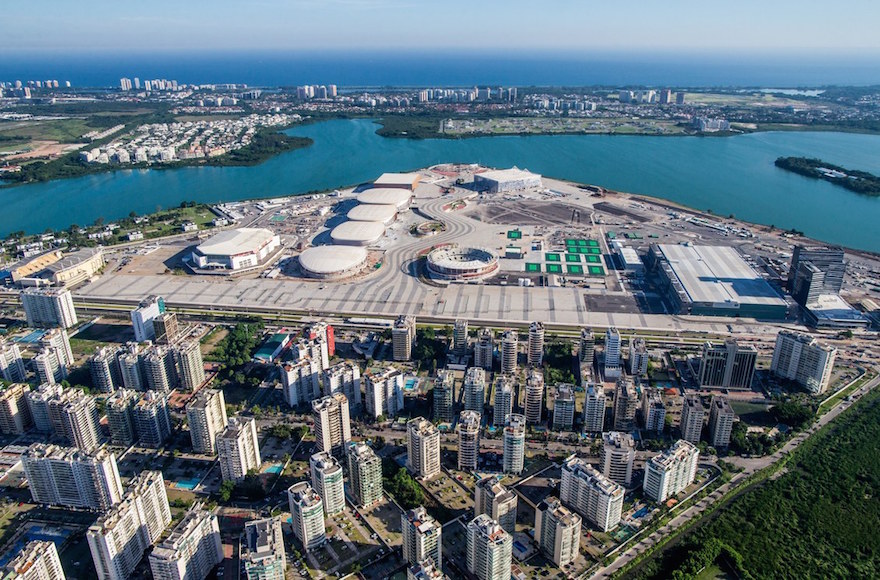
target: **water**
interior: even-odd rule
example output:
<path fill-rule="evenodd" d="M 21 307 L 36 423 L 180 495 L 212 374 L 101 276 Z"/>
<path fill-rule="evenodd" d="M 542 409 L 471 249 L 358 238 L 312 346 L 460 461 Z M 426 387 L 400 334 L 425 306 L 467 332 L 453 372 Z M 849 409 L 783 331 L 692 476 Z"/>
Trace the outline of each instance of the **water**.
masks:
<path fill-rule="evenodd" d="M 383 138 L 375 134 L 376 123 L 362 119 L 330 121 L 293 128 L 289 133 L 313 138 L 313 146 L 283 154 L 255 167 L 203 167 L 168 170 L 128 170 L 0 190 L 0 236 L 20 229 L 28 232 L 92 223 L 98 216 L 111 221 L 132 212 L 151 212 L 189 200 L 210 203 L 329 189 L 366 182 L 387 171 L 404 171 L 444 162 L 474 162 L 499 167 L 518 166 L 550 176 L 668 199 L 691 207 L 787 229 L 796 228 L 817 239 L 880 252 L 880 237 L 875 232 L 880 210 L 880 198 L 861 196 L 827 182 L 808 179 L 776 168 L 772 162 L 779 156 L 813 156 L 845 167 L 880 174 L 880 136 L 836 133 L 776 132 L 727 137 L 672 137 L 573 135 L 517 137 L 491 137 L 456 140 L 413 140 Z"/>

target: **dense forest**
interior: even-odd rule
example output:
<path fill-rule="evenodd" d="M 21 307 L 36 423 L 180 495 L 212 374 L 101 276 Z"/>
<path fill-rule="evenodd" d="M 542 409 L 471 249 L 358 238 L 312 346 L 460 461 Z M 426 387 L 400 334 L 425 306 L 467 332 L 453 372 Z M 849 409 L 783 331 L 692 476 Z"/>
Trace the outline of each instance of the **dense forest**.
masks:
<path fill-rule="evenodd" d="M 791 157 L 781 157 L 776 159 L 775 166 L 807 177 L 824 180 L 863 195 L 880 196 L 880 177 L 867 172 L 845 169 L 841 167 L 827 163 L 815 158 Z M 845 174 L 845 176 L 829 176 L 826 172 L 819 169 L 835 171 Z"/>

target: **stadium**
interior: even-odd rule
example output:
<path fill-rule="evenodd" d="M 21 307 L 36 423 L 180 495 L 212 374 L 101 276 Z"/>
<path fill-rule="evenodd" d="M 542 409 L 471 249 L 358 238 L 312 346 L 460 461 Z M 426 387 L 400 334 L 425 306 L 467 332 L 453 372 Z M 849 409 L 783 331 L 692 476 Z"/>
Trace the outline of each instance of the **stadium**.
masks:
<path fill-rule="evenodd" d="M 359 221 L 347 221 L 335 227 L 331 232 L 330 236 L 334 244 L 352 246 L 368 246 L 374 244 L 380 240 L 385 232 L 385 226 L 381 223 L 377 222 Z"/>
<path fill-rule="evenodd" d="M 394 222 L 397 216 L 397 208 L 395 205 L 375 204 L 360 204 L 348 211 L 347 218 L 352 221 L 378 222 L 387 226 Z"/>
<path fill-rule="evenodd" d="M 242 228 L 220 232 L 196 247 L 191 255 L 193 268 L 204 270 L 221 270 L 238 271 L 259 266 L 265 263 L 278 249 L 281 244 L 279 236 L 267 229 L 259 228 Z"/>
<path fill-rule="evenodd" d="M 408 208 L 412 197 L 412 192 L 406 189 L 394 188 L 372 188 L 364 191 L 357 196 L 357 200 L 360 204 L 381 205 L 392 205 L 396 207 L 398 211 L 402 211 Z"/>
<path fill-rule="evenodd" d="M 474 185 L 477 190 L 486 191 L 492 193 L 502 193 L 542 187 L 541 175 L 536 174 L 514 167 L 510 169 L 488 171 L 474 175 Z"/>
<path fill-rule="evenodd" d="M 499 269 L 498 257 L 494 252 L 485 249 L 468 247 L 460 247 L 452 245 L 434 249 L 427 256 L 427 269 L 431 277 L 440 280 L 453 281 L 478 280 L 493 274 Z"/>
<path fill-rule="evenodd" d="M 304 276 L 323 280 L 337 280 L 349 277 L 358 273 L 364 268 L 367 258 L 367 250 L 361 247 L 347 246 L 316 246 L 305 250 L 299 257 L 300 268 Z"/>

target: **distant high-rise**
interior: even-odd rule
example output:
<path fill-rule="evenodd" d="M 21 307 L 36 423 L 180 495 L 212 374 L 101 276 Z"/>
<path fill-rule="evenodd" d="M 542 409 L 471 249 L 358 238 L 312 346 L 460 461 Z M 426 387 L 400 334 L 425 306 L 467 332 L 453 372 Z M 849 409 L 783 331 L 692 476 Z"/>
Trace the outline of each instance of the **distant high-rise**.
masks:
<path fill-rule="evenodd" d="M 138 392 L 124 388 L 116 391 L 106 399 L 105 410 L 109 425 L 111 440 L 113 444 L 127 447 L 135 443 L 138 438 L 134 416 L 134 408 L 139 400 Z"/>
<path fill-rule="evenodd" d="M 508 330 L 503 333 L 500 348 L 501 372 L 511 374 L 515 373 L 517 368 L 518 344 L 518 336 L 515 330 Z"/>
<path fill-rule="evenodd" d="M 498 375 L 495 380 L 494 387 L 493 425 L 499 427 L 504 425 L 508 416 L 513 410 L 513 406 L 516 390 L 516 384 L 513 376 L 506 375 Z"/>
<path fill-rule="evenodd" d="M 324 395 L 329 395 L 341 393 L 348 399 L 350 416 L 359 416 L 362 411 L 361 380 L 360 366 L 350 361 L 344 361 L 323 370 Z"/>
<path fill-rule="evenodd" d="M 503 472 L 508 473 L 517 474 L 521 473 L 524 467 L 525 434 L 526 428 L 526 420 L 524 416 L 519 414 L 508 414 L 506 422 L 503 431 Z"/>
<path fill-rule="evenodd" d="M 561 383 L 556 385 L 554 398 L 553 417 L 552 426 L 553 430 L 568 431 L 572 431 L 575 412 L 575 407 L 574 386 L 569 384 Z"/>
<path fill-rule="evenodd" d="M 383 493 L 381 461 L 370 447 L 362 443 L 355 443 L 350 446 L 348 456 L 349 481 L 356 506 L 360 508 L 369 507 L 382 500 Z"/>
<path fill-rule="evenodd" d="M 614 326 L 606 330 L 604 353 L 604 372 L 606 380 L 613 380 L 619 378 L 621 371 L 620 361 L 621 347 L 621 337 L 619 332 Z"/>
<path fill-rule="evenodd" d="M 407 422 L 407 466 L 416 476 L 425 478 L 430 477 L 440 472 L 440 436 L 439 431 L 433 424 L 421 417 L 416 417 Z"/>
<path fill-rule="evenodd" d="M 670 497 L 674 496 L 683 490 L 694 481 L 698 465 L 699 451 L 692 443 L 684 440 L 679 440 L 669 449 L 646 461 L 643 488 L 644 495 L 660 504 Z"/>
<path fill-rule="evenodd" d="M 783 330 L 778 333 L 771 363 L 771 371 L 775 376 L 794 381 L 804 387 L 812 394 L 820 394 L 827 391 L 837 354 L 837 349 L 821 344 L 814 338 L 809 335 Z"/>
<path fill-rule="evenodd" d="M 52 327 L 69 328 L 77 324 L 78 320 L 72 299 L 71 293 L 68 289 L 53 287 L 46 288 L 29 288 L 22 291 L 20 295 L 22 306 L 25 312 L 28 326 L 45 328 Z"/>
<path fill-rule="evenodd" d="M 594 362 L 595 350 L 595 340 L 591 328 L 583 328 L 581 331 L 581 336 L 579 344 L 579 351 L 578 355 L 580 363 L 589 367 L 592 368 Z"/>
<path fill-rule="evenodd" d="M 603 446 L 600 461 L 601 473 L 610 480 L 627 487 L 631 484 L 633 467 L 635 456 L 635 442 L 631 434 L 614 431 L 603 433 Z"/>
<path fill-rule="evenodd" d="M 537 321 L 530 323 L 528 338 L 527 365 L 538 367 L 542 366 L 544 353 L 544 323 Z"/>
<path fill-rule="evenodd" d="M 752 346 L 740 346 L 734 339 L 727 339 L 724 344 L 714 344 L 708 341 L 704 342 L 698 375 L 698 381 L 701 387 L 731 389 L 750 389 L 754 375 L 757 356 L 757 351 Z"/>
<path fill-rule="evenodd" d="M 582 459 L 572 456 L 563 462 L 559 493 L 562 503 L 586 519 L 589 524 L 602 531 L 606 532 L 617 526 L 621 517 L 624 498 L 624 489 L 618 484 L 605 477 Z"/>
<path fill-rule="evenodd" d="M 545 387 L 543 371 L 539 369 L 529 369 L 526 380 L 525 391 L 525 399 L 524 412 L 526 419 L 529 424 L 540 424 L 542 420 L 542 415 L 544 403 L 544 395 Z"/>
<path fill-rule="evenodd" d="M 31 388 L 26 384 L 19 383 L 8 386 L 0 392 L 0 432 L 7 435 L 21 435 L 31 426 L 32 420 L 27 396 Z"/>
<path fill-rule="evenodd" d="M 453 331 L 453 340 L 452 349 L 454 353 L 459 356 L 465 355 L 467 353 L 468 343 L 468 319 L 456 319 Z"/>
<path fill-rule="evenodd" d="M 642 392 L 641 411 L 642 420 L 645 430 L 659 433 L 663 431 L 665 427 L 666 408 L 663 402 L 660 389 L 644 387 Z"/>
<path fill-rule="evenodd" d="M 247 579 L 284 579 L 287 566 L 287 562 L 282 529 L 282 519 L 278 517 L 250 521 L 245 524 L 240 557 Z M 297 532 L 296 520 L 294 520 L 294 531 Z"/>
<path fill-rule="evenodd" d="M 460 413 L 458 425 L 459 434 L 458 455 L 458 469 L 462 471 L 476 471 L 478 463 L 480 444 L 481 416 L 479 412 L 469 410 L 465 410 Z"/>
<path fill-rule="evenodd" d="M 699 396 L 695 394 L 689 394 L 684 397 L 680 423 L 681 438 L 686 441 L 696 444 L 700 441 L 705 415 L 705 410 Z"/>
<path fill-rule="evenodd" d="M 307 481 L 294 483 L 288 490 L 289 509 L 292 517 L 292 527 L 295 535 L 304 549 L 313 549 L 322 543 L 326 537 L 326 532 L 323 502 L 320 496 Z"/>
<path fill-rule="evenodd" d="M 140 302 L 137 308 L 131 311 L 130 314 L 135 336 L 136 342 L 142 342 L 154 339 L 156 335 L 153 320 L 161 314 L 165 312 L 165 303 L 163 298 L 159 296 L 149 296 Z"/>
<path fill-rule="evenodd" d="M 24 545 L 3 570 L 3 578 L 10 580 L 65 580 L 65 576 L 55 543 L 47 540 L 33 540 Z"/>
<path fill-rule="evenodd" d="M 412 349 L 415 344 L 416 338 L 416 321 L 415 317 L 402 315 L 397 318 L 392 328 L 392 335 L 393 357 L 395 361 L 407 361 L 411 359 Z"/>
<path fill-rule="evenodd" d="M 710 408 L 708 428 L 709 434 L 709 444 L 718 449 L 725 449 L 728 447 L 735 417 L 735 413 L 729 403 L 727 398 L 722 396 L 713 396 L 710 403 Z"/>
<path fill-rule="evenodd" d="M 638 394 L 632 381 L 622 377 L 617 382 L 615 390 L 614 409 L 614 429 L 618 431 L 632 431 L 635 427 L 635 417 L 639 402 L 638 398 Z"/>
<path fill-rule="evenodd" d="M 493 366 L 494 348 L 494 337 L 493 332 L 489 329 L 484 328 L 480 332 L 474 347 L 474 366 L 491 371 Z"/>
<path fill-rule="evenodd" d="M 23 382 L 27 379 L 26 368 L 18 344 L 0 339 L 0 378 L 9 382 Z"/>
<path fill-rule="evenodd" d="M 170 434 L 172 426 L 168 406 L 167 396 L 164 392 L 147 391 L 134 406 L 134 421 L 139 439 L 139 444 L 144 447 L 157 449 L 161 447 Z"/>
<path fill-rule="evenodd" d="M 193 391 L 199 388 L 205 381 L 204 365 L 200 345 L 198 341 L 189 341 L 183 343 L 176 347 L 174 351 L 176 356 L 181 388 L 189 391 Z"/>
<path fill-rule="evenodd" d="M 186 405 L 186 411 L 192 444 L 193 452 L 203 454 L 214 454 L 217 450 L 217 437 L 224 430 L 228 420 L 225 405 L 225 399 L 222 391 L 218 389 L 211 389 L 205 388 L 196 393 Z"/>
<path fill-rule="evenodd" d="M 474 515 L 486 514 L 501 525 L 506 532 L 512 535 L 516 532 L 516 523 L 518 500 L 517 494 L 505 488 L 495 476 L 489 476 L 477 482 L 475 489 L 475 502 Z"/>
<path fill-rule="evenodd" d="M 234 417 L 229 420 L 226 428 L 217 438 L 217 447 L 223 480 L 239 481 L 252 469 L 259 469 L 261 462 L 255 419 L 251 418 Z"/>
<path fill-rule="evenodd" d="M 509 580 L 511 573 L 512 551 L 512 536 L 508 533 L 494 520 L 486 514 L 480 514 L 467 524 L 467 554 L 466 563 L 468 571 L 479 580 Z"/>
<path fill-rule="evenodd" d="M 327 517 L 343 512 L 345 505 L 345 498 L 342 466 L 336 457 L 327 452 L 314 453 L 310 458 L 310 469 L 312 486 L 322 499 L 325 513 Z"/>
<path fill-rule="evenodd" d="M 351 439 L 351 430 L 348 400 L 342 392 L 312 401 L 312 407 L 314 422 L 313 428 L 316 439 L 315 449 L 341 457 Z"/>
<path fill-rule="evenodd" d="M 403 410 L 403 399 L 404 377 L 400 371 L 392 367 L 387 367 L 383 369 L 372 369 L 367 372 L 364 377 L 366 401 L 366 414 L 375 419 L 381 416 L 391 419 Z"/>
<path fill-rule="evenodd" d="M 584 411 L 583 415 L 584 431 L 588 433 L 601 433 L 604 429 L 604 423 L 606 408 L 606 402 L 605 391 L 601 384 L 591 384 L 586 385 L 585 392 Z"/>
<path fill-rule="evenodd" d="M 796 301 L 803 306 L 814 301 L 820 294 L 839 294 L 842 287 L 846 269 L 843 250 L 838 248 L 820 247 L 810 247 L 796 244 L 793 251 L 788 277 L 788 287 Z"/>
<path fill-rule="evenodd" d="M 434 381 L 433 392 L 433 416 L 434 420 L 448 423 L 452 423 L 453 417 L 454 387 L 454 376 L 451 371 L 443 370 L 439 370 L 437 376 Z"/>
<path fill-rule="evenodd" d="M 426 512 L 425 507 L 419 507 L 407 511 L 401 514 L 401 532 L 403 543 L 403 558 L 407 563 L 414 564 L 429 558 L 439 567 L 442 566 L 442 525 Z"/>
<path fill-rule="evenodd" d="M 481 367 L 472 367 L 467 369 L 464 380 L 464 388 L 463 401 L 465 410 L 470 410 L 482 413 L 485 401 L 486 381 L 486 373 Z"/>
<path fill-rule="evenodd" d="M 198 508 L 187 512 L 183 519 L 174 527 L 169 536 L 156 546 L 149 556 L 149 563 L 154 580 L 204 580 L 215 566 L 223 561 L 224 555 L 217 516 L 212 512 Z"/>
<path fill-rule="evenodd" d="M 630 340 L 629 351 L 629 358 L 630 374 L 634 376 L 647 376 L 649 357 L 645 340 L 642 338 L 635 337 Z"/>
<path fill-rule="evenodd" d="M 111 393 L 122 385 L 122 379 L 117 358 L 116 350 L 107 346 L 97 348 L 95 353 L 87 359 L 93 386 L 103 393 Z"/>
<path fill-rule="evenodd" d="M 166 311 L 153 318 L 152 322 L 154 331 L 154 341 L 160 344 L 172 344 L 178 336 L 179 332 L 179 325 L 176 313 Z"/>
<path fill-rule="evenodd" d="M 73 448 L 66 448 L 39 443 L 31 445 L 21 457 L 30 492 L 34 502 L 44 504 L 106 511 L 114 504 L 122 500 L 123 491 L 114 454 L 103 449 L 89 453 Z"/>
<path fill-rule="evenodd" d="M 537 506 L 535 512 L 535 539 L 539 547 L 559 568 L 563 568 L 576 560 L 579 555 L 581 528 L 581 517 L 564 506 L 559 499 L 550 497 L 541 501 Z"/>

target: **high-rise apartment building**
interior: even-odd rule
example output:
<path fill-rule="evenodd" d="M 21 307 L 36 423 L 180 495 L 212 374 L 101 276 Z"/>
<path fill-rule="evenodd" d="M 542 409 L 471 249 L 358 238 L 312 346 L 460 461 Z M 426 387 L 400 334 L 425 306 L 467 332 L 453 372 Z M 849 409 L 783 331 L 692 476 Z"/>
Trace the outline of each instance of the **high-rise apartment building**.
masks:
<path fill-rule="evenodd" d="M 704 342 L 698 375 L 698 381 L 701 387 L 731 389 L 750 389 L 754 375 L 757 356 L 757 351 L 751 346 L 740 346 L 734 339 L 727 339 L 724 344 L 714 344 L 710 341 Z"/>
<path fill-rule="evenodd" d="M 582 459 L 572 456 L 563 462 L 560 489 L 560 499 L 562 503 L 582 516 L 592 526 L 606 532 L 616 527 L 621 517 L 625 490 L 618 484 L 605 477 Z"/>
<path fill-rule="evenodd" d="M 35 430 L 44 433 L 52 433 L 55 429 L 51 416 L 50 409 L 50 402 L 62 396 L 64 390 L 60 385 L 50 384 L 43 384 L 25 394 L 26 399 Z"/>
<path fill-rule="evenodd" d="M 291 514 L 294 534 L 304 549 L 312 549 L 320 545 L 326 538 L 324 510 L 324 505 L 321 497 L 308 482 L 303 481 L 293 484 L 288 490 L 289 509 Z"/>
<path fill-rule="evenodd" d="M 22 291 L 20 295 L 28 326 L 45 328 L 58 327 L 66 329 L 76 325 L 78 321 L 70 290 L 56 287 L 48 287 L 44 288 L 29 288 Z"/>
<path fill-rule="evenodd" d="M 122 378 L 119 367 L 116 350 L 108 346 L 97 348 L 94 354 L 89 357 L 88 361 L 88 365 L 93 386 L 102 393 L 111 393 L 122 385 Z"/>
<path fill-rule="evenodd" d="M 511 414 L 507 416 L 507 420 L 503 430 L 503 473 L 520 474 L 524 467 L 525 434 L 526 430 L 526 420 L 524 416 L 519 414 Z"/>
<path fill-rule="evenodd" d="M 721 396 L 713 396 L 710 403 L 710 407 L 708 427 L 709 443 L 717 449 L 726 449 L 729 445 L 732 429 L 735 419 L 735 413 L 729 403 L 727 397 Z"/>
<path fill-rule="evenodd" d="M 68 373 L 67 368 L 59 357 L 59 353 L 53 349 L 42 348 L 34 357 L 31 362 L 38 381 L 41 383 L 56 384 L 67 378 Z"/>
<path fill-rule="evenodd" d="M 323 372 L 324 395 L 329 395 L 341 393 L 348 399 L 350 416 L 359 416 L 362 411 L 361 382 L 360 368 L 356 363 L 345 361 L 330 367 Z"/>
<path fill-rule="evenodd" d="M 130 312 L 130 315 L 133 327 L 136 341 L 139 342 L 151 341 L 155 339 L 156 335 L 153 320 L 166 311 L 164 299 L 162 297 L 153 295 L 146 298 L 139 303 L 138 307 Z"/>
<path fill-rule="evenodd" d="M 176 358 L 179 378 L 179 384 L 182 389 L 189 391 L 193 391 L 199 388 L 205 381 L 204 364 L 199 341 L 188 341 L 180 344 L 173 350 Z"/>
<path fill-rule="evenodd" d="M 559 499 L 550 497 L 541 501 L 538 505 L 535 512 L 535 540 L 542 552 L 560 568 L 565 567 L 576 560 L 579 556 L 580 538 L 582 521 L 580 516 L 562 505 Z"/>
<path fill-rule="evenodd" d="M 282 527 L 282 521 L 280 517 L 276 517 L 250 521 L 245 524 L 241 559 L 247 580 L 284 580 L 287 564 Z"/>
<path fill-rule="evenodd" d="M 486 514 L 500 525 L 509 535 L 514 535 L 516 530 L 516 524 L 518 500 L 517 494 L 505 488 L 495 476 L 489 476 L 477 482 L 475 489 L 475 502 L 474 515 Z"/>
<path fill-rule="evenodd" d="M 518 336 L 515 330 L 507 330 L 503 333 L 500 346 L 501 373 L 514 374 L 517 368 L 518 346 Z"/>
<path fill-rule="evenodd" d="M 141 356 L 139 346 L 136 342 L 130 342 L 121 351 L 117 353 L 117 362 L 119 366 L 120 374 L 122 381 L 122 385 L 126 388 L 140 391 L 145 390 L 146 381 L 141 366 Z"/>
<path fill-rule="evenodd" d="M 412 316 L 401 315 L 396 320 L 392 328 L 392 337 L 393 357 L 395 361 L 407 361 L 411 359 L 412 349 L 414 347 L 416 339 L 416 319 Z"/>
<path fill-rule="evenodd" d="M 595 340 L 591 328 L 583 328 L 581 331 L 581 335 L 579 343 L 579 351 L 578 355 L 581 365 L 585 365 L 591 368 L 593 367 L 595 355 Z"/>
<path fill-rule="evenodd" d="M 60 365 L 65 369 L 65 376 L 67 373 L 67 369 L 71 368 L 74 362 L 74 358 L 67 331 L 62 328 L 54 328 L 46 331 L 39 341 L 39 346 L 43 349 L 47 349 L 55 352 Z"/>
<path fill-rule="evenodd" d="M 669 449 L 653 457 L 646 462 L 643 490 L 645 496 L 660 504 L 670 497 L 675 496 L 693 482 L 697 471 L 699 452 L 696 446 L 686 440 L 679 440 Z"/>
<path fill-rule="evenodd" d="M 66 448 L 38 443 L 30 446 L 22 456 L 22 463 L 32 498 L 37 503 L 107 511 L 113 504 L 122 500 L 123 491 L 115 457 L 111 452 L 100 450 L 90 453 L 74 448 Z"/>
<path fill-rule="evenodd" d="M 507 375 L 499 375 L 495 378 L 494 385 L 493 425 L 497 427 L 503 426 L 506 422 L 507 416 L 511 414 L 513 410 L 513 406 L 516 390 L 516 385 L 514 377 Z"/>
<path fill-rule="evenodd" d="M 407 563 L 414 564 L 430 558 L 438 567 L 442 567 L 442 525 L 426 512 L 425 507 L 419 507 L 407 511 L 401 514 L 401 531 L 403 542 L 403 558 Z"/>
<path fill-rule="evenodd" d="M 433 392 L 433 419 L 440 422 L 451 423 L 453 419 L 454 389 L 454 376 L 451 371 L 443 370 L 439 370 L 437 376 L 434 381 Z"/>
<path fill-rule="evenodd" d="M 55 426 L 56 433 L 65 437 L 74 446 L 86 451 L 91 451 L 97 448 L 101 442 L 98 412 L 96 406 L 95 398 L 77 389 L 66 389 L 58 398 L 49 400 L 49 415 Z"/>
<path fill-rule="evenodd" d="M 458 425 L 459 434 L 458 451 L 458 469 L 462 471 L 476 471 L 478 462 L 480 443 L 481 419 L 481 414 L 475 411 L 465 410 L 460 413 Z"/>
<path fill-rule="evenodd" d="M 771 364 L 771 372 L 778 377 L 794 381 L 804 387 L 812 394 L 821 394 L 827 391 L 837 353 L 837 349 L 821 344 L 814 338 L 809 335 L 783 330 L 777 336 Z"/>
<path fill-rule="evenodd" d="M 486 375 L 485 370 L 479 367 L 471 367 L 467 369 L 464 380 L 464 385 L 463 402 L 465 410 L 475 411 L 482 414 L 485 402 L 486 380 Z"/>
<path fill-rule="evenodd" d="M 555 388 L 552 429 L 560 431 L 570 431 L 573 429 L 575 410 L 575 405 L 574 386 L 569 384 L 558 383 Z"/>
<path fill-rule="evenodd" d="M 0 339 L 0 378 L 9 382 L 23 382 L 27 379 L 26 368 L 18 344 Z"/>
<path fill-rule="evenodd" d="M 149 556 L 150 567 L 154 580 L 204 580 L 210 573 L 214 567 L 223 561 L 224 555 L 217 516 L 212 512 L 196 507 L 186 513 L 183 519 L 174 527 L 169 536 L 156 546 Z"/>
<path fill-rule="evenodd" d="M 328 517 L 343 512 L 345 505 L 345 499 L 343 475 L 343 469 L 338 459 L 328 452 L 314 453 L 310 458 L 310 470 L 312 486 L 322 499 L 325 513 Z"/>
<path fill-rule="evenodd" d="M 474 348 L 474 366 L 491 371 L 493 366 L 494 350 L 494 336 L 492 330 L 483 328 L 480 332 Z"/>
<path fill-rule="evenodd" d="M 210 389 L 206 388 L 197 392 L 186 405 L 186 411 L 192 444 L 193 452 L 212 455 L 217 452 L 217 437 L 223 432 L 228 421 L 225 404 L 225 399 L 222 391 L 218 389 Z"/>
<path fill-rule="evenodd" d="M 403 405 L 404 376 L 399 370 L 392 367 L 387 367 L 383 369 L 372 369 L 367 372 L 364 377 L 366 401 L 366 413 L 375 419 L 381 416 L 392 418 L 402 411 Z"/>
<path fill-rule="evenodd" d="M 467 524 L 467 554 L 466 563 L 468 571 L 479 580 L 509 580 L 511 574 L 512 552 L 512 536 L 503 529 L 499 524 L 486 514 L 480 514 Z"/>
<path fill-rule="evenodd" d="M 681 438 L 686 441 L 696 444 L 700 441 L 705 415 L 705 409 L 699 396 L 695 394 L 689 394 L 684 397 L 680 423 Z"/>
<path fill-rule="evenodd" d="M 134 408 L 140 397 L 136 391 L 122 388 L 116 391 L 106 399 L 105 411 L 107 416 L 112 444 L 127 447 L 135 443 L 138 439 L 134 416 Z"/>
<path fill-rule="evenodd" d="M 617 431 L 632 431 L 635 427 L 635 418 L 639 403 L 638 394 L 632 381 L 622 377 L 616 382 L 614 405 L 614 429 Z"/>
<path fill-rule="evenodd" d="M 367 508 L 382 500 L 383 494 L 381 460 L 370 447 L 363 443 L 354 443 L 349 447 L 348 459 L 349 482 L 356 507 Z"/>
<path fill-rule="evenodd" d="M 448 576 L 442 572 L 442 569 L 438 567 L 430 558 L 411 565 L 407 567 L 407 580 L 448 580 Z"/>
<path fill-rule="evenodd" d="M 321 368 L 318 360 L 310 357 L 306 357 L 299 360 L 283 364 L 280 368 L 281 381 L 285 402 L 290 406 L 295 408 L 313 401 L 321 396 L 320 382 Z"/>
<path fill-rule="evenodd" d="M 168 407 L 167 395 L 163 392 L 147 391 L 141 397 L 134 407 L 134 422 L 140 446 L 157 449 L 163 446 L 165 441 L 170 434 L 172 425 Z"/>
<path fill-rule="evenodd" d="M 600 433 L 604 430 L 604 426 L 606 407 L 606 402 L 605 391 L 601 384 L 590 383 L 585 386 L 585 397 L 583 418 L 584 426 L 584 432 L 591 433 Z"/>
<path fill-rule="evenodd" d="M 439 430 L 430 422 L 420 417 L 416 417 L 407 422 L 407 466 L 417 477 L 428 478 L 440 472 L 440 437 Z"/>
<path fill-rule="evenodd" d="M 54 541 L 34 540 L 28 542 L 8 563 L 2 573 L 3 580 L 65 580 L 65 576 Z"/>
<path fill-rule="evenodd" d="M 665 426 L 666 409 L 662 399 L 661 390 L 657 388 L 651 388 L 645 387 L 642 392 L 641 409 L 642 422 L 645 430 L 659 433 L 663 431 Z"/>
<path fill-rule="evenodd" d="M 27 384 L 17 383 L 8 386 L 0 392 L 0 433 L 8 435 L 21 435 L 32 425 L 32 420 L 27 396 L 30 392 L 30 388 Z"/>
<path fill-rule="evenodd" d="M 525 388 L 525 395 L 524 414 L 529 424 L 540 424 L 542 420 L 545 387 L 543 371 L 539 369 L 528 369 Z"/>
<path fill-rule="evenodd" d="M 316 438 L 316 449 L 325 452 L 341 457 L 351 440 L 351 432 L 348 400 L 342 392 L 312 401 L 312 407 L 314 422 L 313 430 Z"/>
<path fill-rule="evenodd" d="M 148 390 L 164 392 L 176 388 L 178 382 L 177 370 L 174 358 L 174 353 L 169 347 L 161 345 L 153 345 L 146 349 L 140 359 L 142 374 L 145 380 L 145 384 Z"/>
<path fill-rule="evenodd" d="M 527 360 L 528 366 L 541 367 L 543 363 L 545 335 L 544 326 L 543 322 L 535 321 L 529 325 Z"/>
<path fill-rule="evenodd" d="M 255 419 L 243 417 L 234 417 L 229 419 L 226 429 L 217 438 L 217 447 L 223 480 L 239 481 L 247 474 L 250 469 L 259 469 L 261 463 Z"/>
<path fill-rule="evenodd" d="M 177 338 L 180 331 L 176 313 L 166 311 L 153 318 L 152 322 L 154 331 L 154 341 L 159 344 L 173 344 Z"/>
<path fill-rule="evenodd" d="M 452 349 L 453 353 L 459 356 L 463 356 L 467 353 L 468 345 L 468 319 L 457 319 L 454 324 Z"/>
<path fill-rule="evenodd" d="M 615 327 L 611 327 L 606 330 L 604 353 L 604 373 L 606 380 L 615 380 L 620 376 L 621 372 L 620 358 L 621 352 L 621 337 L 619 332 Z"/>
<path fill-rule="evenodd" d="M 630 374 L 634 376 L 646 376 L 648 370 L 649 356 L 646 343 L 644 339 L 635 337 L 630 340 L 629 349 L 629 362 Z"/>
<path fill-rule="evenodd" d="M 603 445 L 600 460 L 600 468 L 603 475 L 612 481 L 624 486 L 630 486 L 632 479 L 633 465 L 635 457 L 635 441 L 631 434 L 613 431 L 603 433 Z"/>

